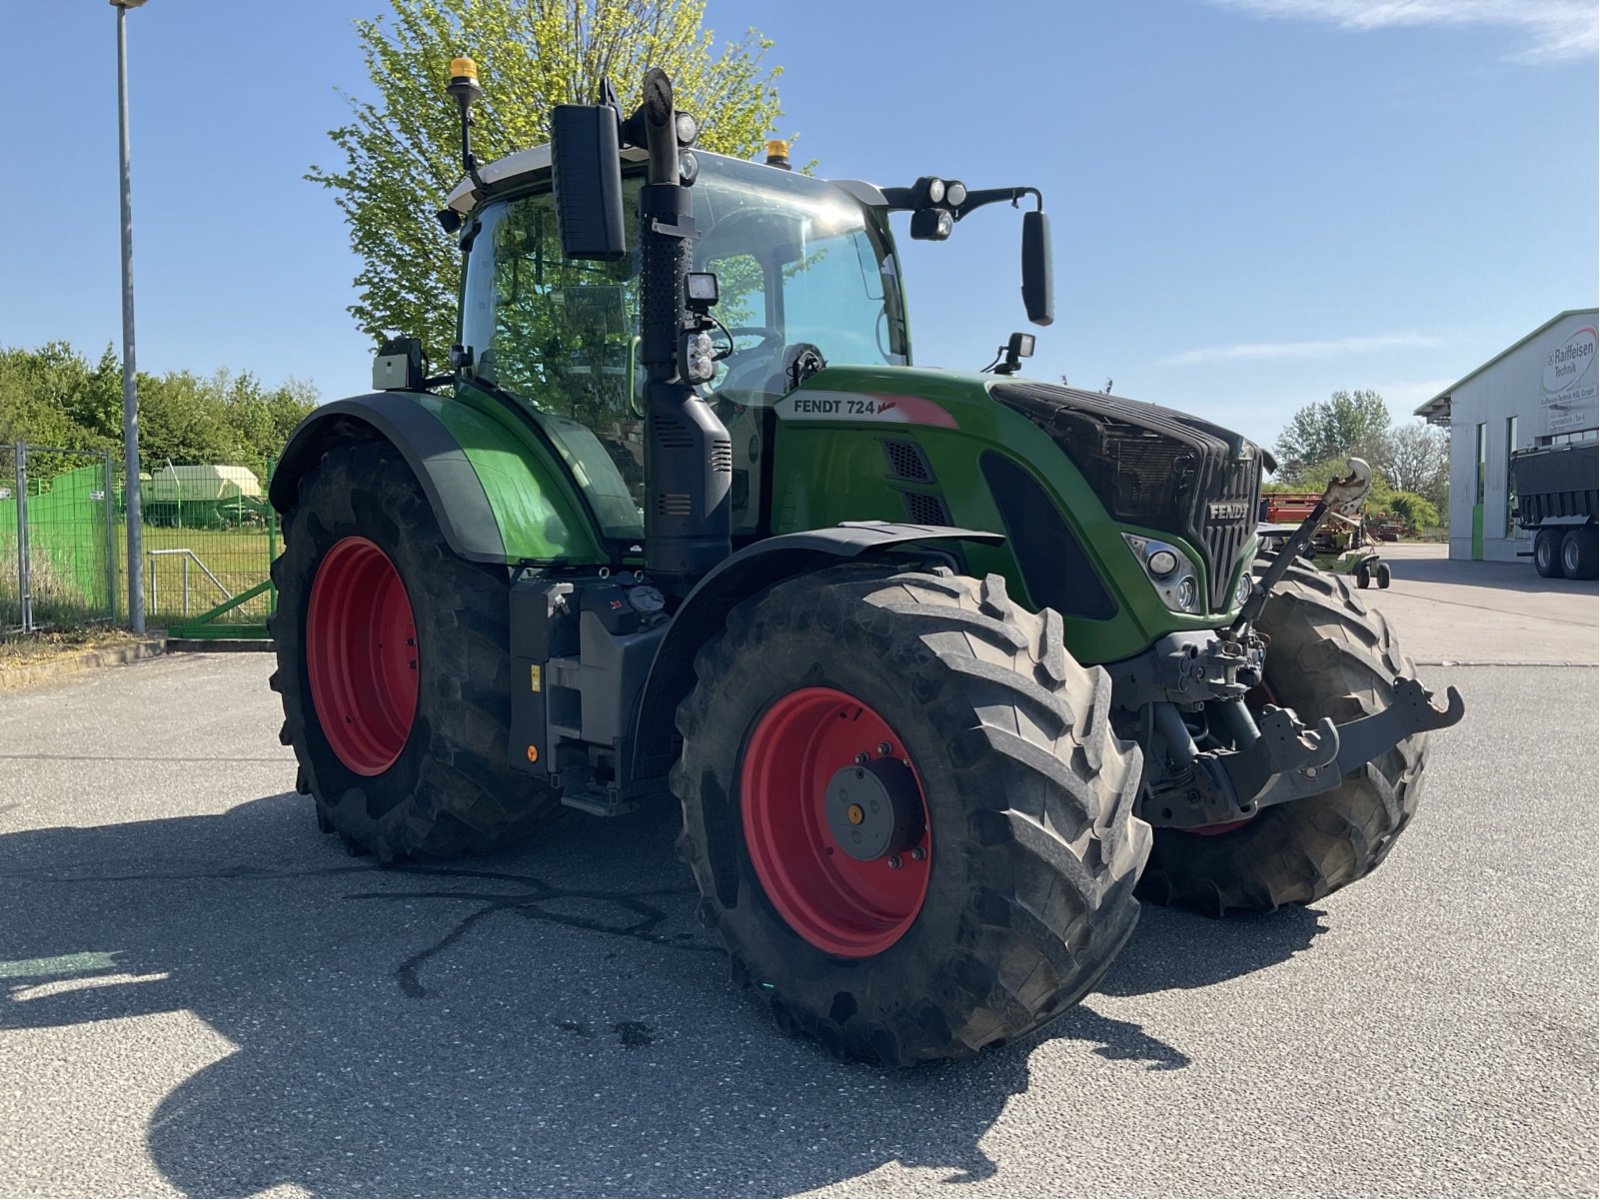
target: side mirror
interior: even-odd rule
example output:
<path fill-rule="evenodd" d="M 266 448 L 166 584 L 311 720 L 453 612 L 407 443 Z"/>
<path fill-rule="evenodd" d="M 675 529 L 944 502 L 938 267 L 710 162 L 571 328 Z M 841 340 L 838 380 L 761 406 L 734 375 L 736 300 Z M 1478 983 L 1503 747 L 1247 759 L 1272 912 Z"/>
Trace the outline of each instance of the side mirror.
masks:
<path fill-rule="evenodd" d="M 616 261 L 627 255 L 616 113 L 610 106 L 558 105 L 553 110 L 551 127 L 552 175 L 563 256 L 569 259 Z"/>
<path fill-rule="evenodd" d="M 1021 262 L 1022 272 L 1022 294 L 1029 321 L 1041 327 L 1053 324 L 1053 294 L 1052 261 L 1048 217 L 1042 210 L 1024 212 L 1023 217 Z"/>

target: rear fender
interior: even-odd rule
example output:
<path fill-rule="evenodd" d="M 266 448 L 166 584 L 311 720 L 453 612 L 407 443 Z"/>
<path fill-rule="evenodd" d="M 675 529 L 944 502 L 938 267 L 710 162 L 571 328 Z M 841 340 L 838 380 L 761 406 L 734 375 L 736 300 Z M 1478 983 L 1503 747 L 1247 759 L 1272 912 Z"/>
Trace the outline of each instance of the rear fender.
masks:
<path fill-rule="evenodd" d="M 535 445 L 532 433 L 518 433 L 474 408 L 429 394 L 391 391 L 344 399 L 321 406 L 296 427 L 272 476 L 268 499 L 283 514 L 298 502 L 300 480 L 335 444 L 385 440 L 399 451 L 419 481 L 452 551 L 468 561 L 497 564 L 544 562 L 605 563 L 610 557 L 564 468 L 549 448 Z"/>

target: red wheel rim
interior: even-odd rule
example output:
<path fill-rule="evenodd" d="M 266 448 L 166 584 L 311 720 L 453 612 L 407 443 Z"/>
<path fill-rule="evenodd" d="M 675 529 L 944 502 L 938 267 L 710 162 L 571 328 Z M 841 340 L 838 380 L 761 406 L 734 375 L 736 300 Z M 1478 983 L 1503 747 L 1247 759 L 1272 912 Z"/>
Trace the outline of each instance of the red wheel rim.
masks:
<path fill-rule="evenodd" d="M 836 957 L 863 958 L 883 952 L 903 936 L 919 914 L 926 897 L 932 863 L 931 837 L 924 791 L 903 742 L 880 715 L 843 691 L 812 686 L 781 697 L 763 715 L 750 738 L 741 773 L 741 806 L 747 850 L 767 897 L 790 927 L 810 944 Z M 905 844 L 865 862 L 847 853 L 830 828 L 826 805 L 829 783 L 840 770 L 881 758 L 897 760 L 910 769 L 915 825 Z"/>
<path fill-rule="evenodd" d="M 363 537 L 344 537 L 322 559 L 311 590 L 306 631 L 306 661 L 311 695 L 323 735 L 340 761 L 354 773 L 368 777 L 382 774 L 399 756 L 411 734 L 418 698 L 418 667 L 414 617 L 405 588 L 392 561 L 377 545 Z"/>

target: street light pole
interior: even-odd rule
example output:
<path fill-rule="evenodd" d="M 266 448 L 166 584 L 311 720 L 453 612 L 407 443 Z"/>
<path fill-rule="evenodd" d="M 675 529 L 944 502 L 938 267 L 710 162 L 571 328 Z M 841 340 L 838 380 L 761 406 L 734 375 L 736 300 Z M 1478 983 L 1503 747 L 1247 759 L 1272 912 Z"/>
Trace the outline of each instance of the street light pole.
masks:
<path fill-rule="evenodd" d="M 123 350 L 123 420 L 127 546 L 128 616 L 133 633 L 145 633 L 143 577 L 141 496 L 139 466 L 132 248 L 131 181 L 125 24 L 129 8 L 141 7 L 147 0 L 109 0 L 117 11 L 121 217 L 121 255 Z"/>

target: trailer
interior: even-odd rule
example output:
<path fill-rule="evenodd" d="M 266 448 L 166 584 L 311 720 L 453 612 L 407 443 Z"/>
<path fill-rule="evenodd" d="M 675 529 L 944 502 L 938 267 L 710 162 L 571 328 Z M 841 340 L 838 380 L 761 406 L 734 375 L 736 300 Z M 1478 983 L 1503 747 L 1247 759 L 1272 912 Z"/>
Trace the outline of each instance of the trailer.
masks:
<path fill-rule="evenodd" d="M 1591 580 L 1597 578 L 1597 478 L 1600 474 L 1600 443 L 1592 442 L 1542 447 L 1515 453 L 1511 465 L 1516 507 L 1512 517 L 1521 528 L 1535 533 L 1534 547 L 1518 556 L 1531 556 L 1540 577 Z"/>

